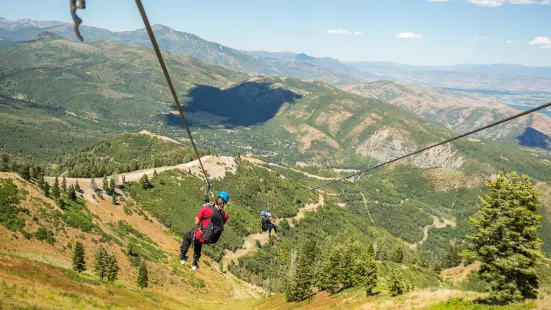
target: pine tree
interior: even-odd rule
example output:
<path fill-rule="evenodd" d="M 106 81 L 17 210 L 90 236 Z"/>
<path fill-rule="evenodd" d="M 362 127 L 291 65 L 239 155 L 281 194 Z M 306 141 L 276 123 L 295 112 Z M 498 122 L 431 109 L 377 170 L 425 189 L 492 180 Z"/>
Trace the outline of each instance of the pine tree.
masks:
<path fill-rule="evenodd" d="M 124 185 L 126 182 L 125 176 L 122 176 L 122 184 Z"/>
<path fill-rule="evenodd" d="M 535 266 L 539 258 L 543 256 L 541 250 L 541 241 L 536 234 L 541 224 L 541 216 L 535 213 L 541 206 L 538 202 L 539 193 L 534 189 L 529 178 L 524 175 L 520 177 L 514 172 L 506 175 L 501 171 L 500 175 L 486 183 L 491 195 L 485 195 L 485 198 L 479 197 L 482 207 L 479 218 L 470 218 L 471 223 L 476 227 L 478 233 L 466 237 L 472 241 L 471 249 L 465 253 L 467 257 L 481 261 L 479 276 L 488 284 L 489 292 L 488 298 L 490 302 L 503 304 L 537 296 L 539 281 L 535 271 Z"/>
<path fill-rule="evenodd" d="M 403 282 L 402 278 L 399 273 L 395 270 L 393 270 L 391 274 L 391 277 L 389 281 L 389 292 L 391 296 L 395 296 L 403 294 L 404 290 Z"/>
<path fill-rule="evenodd" d="M 115 205 L 117 204 L 116 196 L 114 193 L 112 196 L 112 204 Z"/>
<path fill-rule="evenodd" d="M 147 175 L 148 174 L 145 174 L 141 177 L 140 182 L 140 183 L 143 189 L 148 189 L 152 187 L 152 184 L 151 184 Z"/>
<path fill-rule="evenodd" d="M 141 289 L 148 287 L 148 271 L 146 266 L 145 261 L 141 261 L 141 262 L 139 266 L 137 282 L 138 287 L 143 288 Z"/>
<path fill-rule="evenodd" d="M 76 181 L 75 186 L 76 187 L 74 187 L 77 192 L 81 192 L 81 189 L 79 184 L 78 181 Z"/>
<path fill-rule="evenodd" d="M 153 177 L 157 177 L 158 175 L 157 170 L 156 172 L 156 168 L 153 173 Z"/>
<path fill-rule="evenodd" d="M 113 178 L 111 178 L 109 184 L 109 193 L 110 195 L 114 195 L 115 191 L 115 179 Z"/>
<path fill-rule="evenodd" d="M 348 288 L 358 286 L 363 284 L 365 280 L 366 274 L 364 250 L 361 245 L 357 242 L 353 242 L 352 240 L 347 240 L 344 255 L 344 260 L 340 263 L 344 265 L 343 268 L 347 270 L 347 273 L 344 275 L 343 288 Z"/>
<path fill-rule="evenodd" d="M 368 296 L 373 294 L 373 290 L 377 285 L 377 266 L 373 255 L 373 251 L 368 251 L 365 255 L 365 272 L 366 270 L 365 277 L 365 287 L 366 295 Z"/>
<path fill-rule="evenodd" d="M 30 174 L 30 170 L 28 166 L 26 165 L 21 165 L 18 172 L 20 176 L 24 179 L 28 181 L 31 179 Z"/>
<path fill-rule="evenodd" d="M 76 201 L 77 197 L 75 188 L 72 184 L 69 188 L 68 195 L 69 199 L 74 200 L 72 201 Z"/>
<path fill-rule="evenodd" d="M 388 259 L 388 245 L 386 241 L 387 240 L 379 240 L 381 241 L 377 241 L 374 245 L 374 256 L 376 260 L 380 261 L 384 261 Z"/>
<path fill-rule="evenodd" d="M 100 246 L 96 252 L 95 256 L 94 267 L 94 271 L 97 276 L 102 280 L 106 277 L 107 271 L 107 259 L 108 255 L 104 247 Z"/>
<path fill-rule="evenodd" d="M 43 186 L 42 189 L 43 187 L 43 192 L 46 197 L 49 197 L 50 195 L 50 187 L 49 183 L 45 182 L 44 182 Z"/>
<path fill-rule="evenodd" d="M 300 253 L 296 270 L 292 279 L 290 279 L 290 283 L 286 288 L 286 297 L 287 301 L 298 301 L 303 300 L 311 296 L 313 286 L 316 282 L 316 274 L 317 272 L 316 267 L 320 252 L 317 246 L 315 239 L 309 239 L 303 246 Z"/>
<path fill-rule="evenodd" d="M 117 261 L 115 254 L 110 254 L 112 255 L 107 255 L 106 264 L 106 275 L 107 279 L 109 282 L 113 282 L 117 279 L 120 268 Z"/>
<path fill-rule="evenodd" d="M 61 188 L 63 192 L 67 192 L 67 182 L 65 176 L 63 176 L 62 179 L 62 184 Z"/>
<path fill-rule="evenodd" d="M 320 274 L 320 282 L 319 284 L 320 288 L 326 290 L 331 293 L 334 293 L 338 291 L 340 285 L 343 281 L 343 273 L 346 271 L 342 269 L 341 263 L 343 256 L 343 245 L 338 244 L 331 248 L 327 257 L 321 269 Z"/>
<path fill-rule="evenodd" d="M 104 176 L 103 181 L 102 187 L 104 191 L 108 194 L 109 194 L 109 184 L 106 176 Z"/>
<path fill-rule="evenodd" d="M 59 198 L 60 196 L 60 190 L 58 178 L 56 176 L 53 187 L 51 188 L 51 192 L 52 198 Z"/>
<path fill-rule="evenodd" d="M 403 259 L 403 249 L 399 247 L 393 251 L 391 256 L 391 260 L 396 263 L 402 263 Z"/>
<path fill-rule="evenodd" d="M 81 272 L 86 270 L 85 256 L 85 252 L 83 244 L 79 241 L 77 241 L 73 250 L 73 270 L 74 270 L 80 273 Z"/>

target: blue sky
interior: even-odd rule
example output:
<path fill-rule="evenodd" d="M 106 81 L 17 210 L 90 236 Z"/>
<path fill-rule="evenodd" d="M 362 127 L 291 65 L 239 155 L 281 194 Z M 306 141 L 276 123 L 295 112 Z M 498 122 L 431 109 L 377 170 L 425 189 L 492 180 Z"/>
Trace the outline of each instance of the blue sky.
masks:
<path fill-rule="evenodd" d="M 362 60 L 393 61 L 410 64 L 429 65 L 447 65 L 463 63 L 511 63 L 538 66 L 551 66 L 551 4 L 546 0 L 358 0 L 325 1 L 321 0 L 241 0 L 235 1 L 143 0 L 151 23 L 166 25 L 236 49 L 303 52 L 316 57 L 330 56 L 342 60 Z M 88 0 L 86 9 L 78 11 L 85 25 L 105 28 L 116 31 L 144 28 L 134 1 L 110 0 Z M 71 22 L 68 1 L 27 0 L 23 1 L 0 0 L 0 16 L 13 20 L 28 18 L 39 20 L 57 20 Z"/>

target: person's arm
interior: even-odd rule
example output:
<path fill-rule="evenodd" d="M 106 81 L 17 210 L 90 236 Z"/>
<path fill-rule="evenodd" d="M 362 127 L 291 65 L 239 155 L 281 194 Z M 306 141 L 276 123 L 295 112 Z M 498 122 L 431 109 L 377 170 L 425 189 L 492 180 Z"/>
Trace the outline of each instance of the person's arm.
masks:
<path fill-rule="evenodd" d="M 229 218 L 228 214 L 225 212 L 224 213 L 224 224 L 226 224 L 228 222 Z"/>

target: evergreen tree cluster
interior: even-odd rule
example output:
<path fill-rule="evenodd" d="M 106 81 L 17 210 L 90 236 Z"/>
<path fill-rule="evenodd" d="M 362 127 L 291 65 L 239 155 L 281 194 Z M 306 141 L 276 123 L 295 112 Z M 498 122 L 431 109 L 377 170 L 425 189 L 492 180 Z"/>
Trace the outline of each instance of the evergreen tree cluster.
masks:
<path fill-rule="evenodd" d="M 73 248 L 73 256 L 72 260 L 73 266 L 73 270 L 74 270 L 80 273 L 86 270 L 87 270 L 86 264 L 85 261 L 85 252 L 83 244 L 79 241 L 78 240 Z"/>
<path fill-rule="evenodd" d="M 115 255 L 107 252 L 103 246 L 100 246 L 96 252 L 95 256 L 94 267 L 94 272 L 100 279 L 105 280 L 112 282 L 116 280 L 120 269 Z"/>
<path fill-rule="evenodd" d="M 349 240 L 341 243 L 339 242 L 331 246 L 326 252 L 323 258 L 322 253 L 314 239 L 309 239 L 301 248 L 299 252 L 291 255 L 291 265 L 290 274 L 286 285 L 285 292 L 287 301 L 299 301 L 312 297 L 317 290 L 325 290 L 331 293 L 335 293 L 343 289 L 360 286 L 364 287 L 366 295 L 371 295 L 377 284 L 377 270 L 372 245 L 363 246 L 358 242 Z"/>

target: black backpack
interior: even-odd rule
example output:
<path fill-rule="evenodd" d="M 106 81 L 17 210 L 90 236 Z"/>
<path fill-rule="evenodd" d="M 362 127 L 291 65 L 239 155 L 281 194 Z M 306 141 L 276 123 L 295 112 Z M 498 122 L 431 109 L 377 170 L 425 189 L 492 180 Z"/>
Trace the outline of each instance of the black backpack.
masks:
<path fill-rule="evenodd" d="M 263 217 L 262 219 L 261 217 L 261 227 L 263 231 L 267 231 L 268 229 L 266 221 L 267 220 Z"/>
<path fill-rule="evenodd" d="M 221 236 L 224 229 L 224 210 L 219 210 L 211 204 L 210 207 L 214 215 L 204 218 L 203 220 L 207 219 L 211 219 L 205 230 L 203 228 L 202 221 L 200 224 L 200 229 L 202 233 L 203 238 L 207 244 L 214 244 L 218 241 Z"/>

